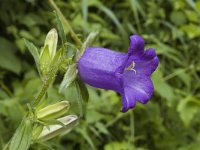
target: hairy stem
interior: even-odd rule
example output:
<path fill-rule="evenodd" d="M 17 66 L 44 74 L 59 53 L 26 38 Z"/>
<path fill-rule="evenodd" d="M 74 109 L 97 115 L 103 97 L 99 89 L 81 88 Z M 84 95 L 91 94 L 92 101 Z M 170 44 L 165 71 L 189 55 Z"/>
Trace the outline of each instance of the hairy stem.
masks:
<path fill-rule="evenodd" d="M 44 80 L 43 86 L 40 92 L 33 102 L 34 106 L 37 106 L 41 101 L 44 96 L 47 92 L 48 89 L 51 84 L 52 83 L 57 71 L 58 71 L 58 69 L 63 62 L 64 61 L 60 61 L 60 63 L 54 67 L 52 69 L 50 72 L 50 73 L 47 79 Z"/>

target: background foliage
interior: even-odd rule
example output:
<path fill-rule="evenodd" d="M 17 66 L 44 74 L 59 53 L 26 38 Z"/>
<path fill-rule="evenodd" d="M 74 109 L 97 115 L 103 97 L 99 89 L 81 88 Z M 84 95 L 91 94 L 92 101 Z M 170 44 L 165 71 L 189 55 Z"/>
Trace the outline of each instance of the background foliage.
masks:
<path fill-rule="evenodd" d="M 94 45 L 104 47 L 111 48 L 118 51 L 127 51 L 129 43 L 129 35 L 134 34 L 139 34 L 143 36 L 147 44 L 146 47 L 151 47 L 155 48 L 159 56 L 160 63 L 159 68 L 153 75 L 153 79 L 155 86 L 155 92 L 153 97 L 149 103 L 145 105 L 137 104 L 137 107 L 127 113 L 120 113 L 121 104 L 119 95 L 111 91 L 100 90 L 89 87 L 90 99 L 87 106 L 85 117 L 75 129 L 70 133 L 53 139 L 47 142 L 39 143 L 32 145 L 30 149 L 81 149 L 79 150 L 92 149 L 119 150 L 124 149 L 132 150 L 157 149 L 198 150 L 200 146 L 200 63 L 200 0 L 147 0 L 149 1 L 129 0 L 120 1 L 114 0 L 81 0 L 83 1 L 75 0 L 71 1 L 57 0 L 55 1 L 75 31 L 84 40 L 91 31 L 98 31 L 99 33 Z M 21 120 L 25 112 L 27 102 L 34 98 L 41 86 L 41 83 L 32 57 L 25 47 L 23 39 L 24 37 L 39 47 L 43 45 L 46 34 L 51 28 L 56 27 L 56 19 L 50 4 L 47 0 L 42 1 L 36 0 L 2 0 L 0 4 L 0 86 L 0 150 L 8 142 Z M 51 102 L 65 99 L 70 101 L 74 112 L 79 113 L 76 100 L 77 96 L 74 85 L 70 86 L 66 91 L 64 95 L 58 93 L 58 85 L 62 79 L 59 73 L 54 85 L 49 89 L 48 96 Z M 67 41 L 75 45 L 68 33 Z M 65 31 L 69 30 L 65 27 Z"/>

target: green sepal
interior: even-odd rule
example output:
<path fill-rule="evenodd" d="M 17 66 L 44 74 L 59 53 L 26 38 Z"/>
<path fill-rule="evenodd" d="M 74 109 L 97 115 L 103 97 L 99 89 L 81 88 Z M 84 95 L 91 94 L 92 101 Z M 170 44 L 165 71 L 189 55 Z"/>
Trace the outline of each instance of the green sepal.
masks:
<path fill-rule="evenodd" d="M 77 77 L 76 81 L 75 81 L 77 86 L 75 87 L 80 89 L 77 91 L 80 91 L 80 95 L 83 101 L 84 100 L 86 102 L 88 102 L 89 98 L 89 94 L 86 86 L 84 82 L 83 84 L 83 81 L 78 78 Z"/>
<path fill-rule="evenodd" d="M 64 89 L 66 89 L 76 78 L 78 72 L 77 69 L 77 64 L 74 63 L 74 64 L 69 65 L 62 81 L 60 85 L 59 90 L 60 93 L 64 91 Z"/>
<path fill-rule="evenodd" d="M 50 68 L 51 60 L 50 54 L 49 51 L 48 45 L 46 45 L 43 49 L 42 47 L 42 51 L 40 55 L 40 69 L 42 73 L 43 76 L 44 74 L 44 76 L 48 74 Z"/>
<path fill-rule="evenodd" d="M 82 56 L 84 52 L 92 43 L 96 37 L 98 33 L 99 32 L 91 32 L 88 36 L 86 40 L 83 44 L 81 48 L 81 50 L 79 56 L 77 60 L 78 62 L 78 59 Z"/>
<path fill-rule="evenodd" d="M 35 61 L 37 68 L 37 69 L 39 72 L 40 74 L 39 61 L 39 56 L 40 58 L 39 53 L 39 52 L 37 48 L 34 44 L 29 41 L 25 39 L 24 38 L 24 42 L 29 51 L 33 57 Z"/>

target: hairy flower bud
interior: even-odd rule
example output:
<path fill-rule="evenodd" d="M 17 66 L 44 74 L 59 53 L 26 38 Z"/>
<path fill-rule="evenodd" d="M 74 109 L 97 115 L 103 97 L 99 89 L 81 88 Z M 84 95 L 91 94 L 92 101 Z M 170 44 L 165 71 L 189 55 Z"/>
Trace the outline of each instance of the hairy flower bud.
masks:
<path fill-rule="evenodd" d="M 59 102 L 55 104 L 53 104 L 41 109 L 38 111 L 37 112 L 37 118 L 40 120 L 55 119 L 62 116 L 63 115 L 67 112 L 70 106 L 69 102 L 67 101 L 63 101 Z"/>

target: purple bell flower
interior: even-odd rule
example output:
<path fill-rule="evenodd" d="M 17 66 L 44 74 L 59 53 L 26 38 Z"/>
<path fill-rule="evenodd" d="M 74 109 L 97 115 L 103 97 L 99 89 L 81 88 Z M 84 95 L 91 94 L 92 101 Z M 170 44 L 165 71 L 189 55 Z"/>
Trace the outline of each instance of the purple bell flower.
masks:
<path fill-rule="evenodd" d="M 113 90 L 121 94 L 122 98 L 122 112 L 126 112 L 129 109 L 135 107 L 137 101 L 143 104 L 147 103 L 153 94 L 154 88 L 153 84 L 150 78 L 151 74 L 154 72 L 158 65 L 158 58 L 154 49 L 150 48 L 144 51 L 144 40 L 138 35 L 131 35 L 130 38 L 130 45 L 128 53 L 122 53 L 113 51 L 105 48 L 95 47 L 91 47 L 87 48 L 82 56 L 78 62 L 78 68 L 81 79 L 88 84 L 95 87 L 100 88 Z"/>

